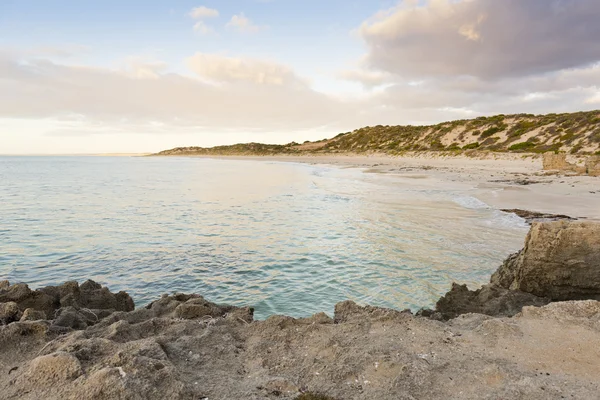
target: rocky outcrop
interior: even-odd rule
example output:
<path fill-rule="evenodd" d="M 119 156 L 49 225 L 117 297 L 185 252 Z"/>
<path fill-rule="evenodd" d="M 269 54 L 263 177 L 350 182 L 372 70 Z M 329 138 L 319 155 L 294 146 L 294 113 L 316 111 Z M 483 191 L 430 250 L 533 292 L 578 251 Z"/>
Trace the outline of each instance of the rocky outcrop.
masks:
<path fill-rule="evenodd" d="M 549 298 L 554 301 L 589 299 L 600 299 L 600 224 L 588 222 L 575 222 L 558 221 L 546 223 L 534 223 L 525 241 L 525 247 L 517 254 L 509 257 L 492 277 L 491 284 L 507 289 L 523 291 L 537 296 Z"/>
<path fill-rule="evenodd" d="M 462 314 L 475 313 L 493 316 L 498 316 L 511 317 L 517 314 L 526 306 L 542 306 L 550 303 L 550 299 L 536 296 L 532 294 L 516 290 L 510 290 L 500 287 L 492 285 L 485 285 L 480 289 L 471 292 L 466 285 L 453 284 L 452 289 L 436 302 L 435 312 L 439 313 L 442 319 L 446 320 L 455 318 Z"/>
<path fill-rule="evenodd" d="M 543 154 L 543 170 L 546 170 L 562 172 L 569 172 L 583 175 L 596 176 L 600 176 L 600 156 L 596 155 L 587 157 L 584 163 L 584 167 L 567 162 L 567 155 L 563 153 L 548 152 Z"/>
<path fill-rule="evenodd" d="M 88 280 L 80 286 L 77 282 L 67 282 L 59 286 L 50 286 L 33 291 L 24 282 L 11 285 L 5 280 L 0 286 L 0 304 L 4 304 L 0 310 L 0 322 L 5 324 L 23 318 L 27 320 L 38 319 L 54 320 L 59 326 L 68 326 L 79 329 L 83 329 L 97 320 L 99 315 L 107 315 L 115 311 L 132 311 L 134 307 L 133 299 L 125 292 L 111 293 L 108 288 L 102 286 L 94 281 Z M 17 311 L 9 315 L 4 309 L 10 303 L 12 311 L 16 307 Z"/>
<path fill-rule="evenodd" d="M 515 316 L 524 306 L 541 306 L 553 301 L 600 299 L 600 224 L 591 222 L 577 222 L 566 220 L 547 222 L 534 222 L 525 241 L 525 246 L 520 252 L 510 255 L 492 276 L 489 284 L 477 290 L 469 290 L 466 285 L 453 284 L 452 289 L 436 302 L 435 310 L 421 310 L 419 314 L 430 318 L 448 320 L 467 313 L 478 313 L 493 316 Z"/>
<path fill-rule="evenodd" d="M 550 304 L 541 308 L 526 307 L 515 318 L 495 318 L 478 314 L 465 314 L 447 323 L 416 317 L 409 313 L 343 302 L 337 305 L 334 320 L 323 314 L 299 319 L 275 315 L 264 321 L 251 321 L 250 310 L 205 303 L 207 314 L 189 319 L 178 318 L 175 311 L 183 305 L 201 304 L 200 296 L 166 296 L 148 307 L 129 312 L 116 312 L 85 330 L 59 335 L 31 328 L 39 323 L 14 322 L 0 331 L 0 392 L 5 399 L 106 399 L 207 399 L 218 400 L 241 399 L 317 399 L 358 400 L 512 398 L 542 399 L 595 398 L 600 388 L 597 377 L 600 372 L 600 302 L 588 301 Z"/>
<path fill-rule="evenodd" d="M 575 165 L 568 163 L 566 157 L 566 153 L 558 153 L 548 152 L 543 154 L 543 160 L 542 158 L 543 166 L 543 170 L 556 170 L 561 171 L 574 170 Z"/>
<path fill-rule="evenodd" d="M 578 219 L 566 215 L 560 214 L 551 214 L 538 212 L 519 209 L 502 209 L 501 211 L 508 213 L 512 213 L 526 220 L 527 223 L 531 225 L 531 223 L 536 222 L 544 222 L 562 220 L 576 220 Z"/>
<path fill-rule="evenodd" d="M 593 176 L 597 177 L 600 176 L 600 155 L 596 155 L 594 156 L 588 157 L 585 162 L 586 175 Z"/>

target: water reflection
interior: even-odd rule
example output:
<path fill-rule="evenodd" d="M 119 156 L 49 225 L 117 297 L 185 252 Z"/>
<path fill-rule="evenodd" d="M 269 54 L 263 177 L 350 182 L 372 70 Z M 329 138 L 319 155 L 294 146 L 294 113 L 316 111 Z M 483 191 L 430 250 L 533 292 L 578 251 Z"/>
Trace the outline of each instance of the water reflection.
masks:
<path fill-rule="evenodd" d="M 527 228 L 518 220 L 477 203 L 465 188 L 451 189 L 425 176 L 414 179 L 366 174 L 358 170 L 273 162 L 174 158 L 0 157 L 0 278 L 28 282 L 35 287 L 70 280 L 95 279 L 115 290 L 128 290 L 140 306 L 163 293 L 177 291 L 200 293 L 214 301 L 256 306 L 259 319 L 277 312 L 302 317 L 322 310 L 331 313 L 334 303 L 347 299 L 369 304 L 401 308 L 429 305 L 455 280 L 473 284 L 483 283 L 504 257 L 521 246 Z"/>

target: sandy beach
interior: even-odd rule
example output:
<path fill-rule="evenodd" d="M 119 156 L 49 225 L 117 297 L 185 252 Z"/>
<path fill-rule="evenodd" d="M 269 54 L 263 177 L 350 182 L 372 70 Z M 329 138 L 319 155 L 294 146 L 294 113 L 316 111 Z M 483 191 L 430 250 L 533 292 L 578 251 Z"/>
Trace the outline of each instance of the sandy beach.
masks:
<path fill-rule="evenodd" d="M 464 156 L 440 156 L 429 153 L 421 153 L 410 156 L 398 157 L 378 154 L 372 155 L 334 155 L 274 156 L 212 156 L 207 158 L 247 160 L 263 160 L 337 166 L 341 168 L 360 168 L 366 173 L 388 174 L 409 185 L 429 186 L 462 189 L 469 190 L 474 197 L 495 208 L 502 209 L 518 209 L 553 214 L 563 214 L 577 219 L 600 220 L 600 178 L 596 177 L 558 174 L 542 170 L 541 157 L 535 157 L 501 153 L 479 158 Z M 581 160 L 571 159 L 576 162 Z"/>

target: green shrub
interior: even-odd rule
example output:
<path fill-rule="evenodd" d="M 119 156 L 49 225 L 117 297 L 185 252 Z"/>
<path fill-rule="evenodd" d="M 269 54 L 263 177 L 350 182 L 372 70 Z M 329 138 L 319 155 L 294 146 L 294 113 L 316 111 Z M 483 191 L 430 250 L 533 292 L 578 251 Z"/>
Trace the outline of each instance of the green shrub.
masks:
<path fill-rule="evenodd" d="M 464 146 L 463 145 L 463 150 L 475 149 L 480 147 L 480 143 L 479 142 L 475 142 L 473 143 L 468 144 Z"/>
<path fill-rule="evenodd" d="M 481 138 L 486 138 L 503 131 L 508 127 L 507 125 L 502 123 L 498 125 L 491 127 L 486 130 L 481 134 Z"/>
<path fill-rule="evenodd" d="M 572 148 L 570 152 L 571 154 L 575 154 L 579 152 L 583 147 L 584 146 L 580 143 L 578 144 Z"/>
<path fill-rule="evenodd" d="M 535 147 L 535 143 L 529 142 L 520 142 L 522 143 L 515 144 L 509 147 L 508 151 L 516 151 L 527 150 L 532 148 Z"/>

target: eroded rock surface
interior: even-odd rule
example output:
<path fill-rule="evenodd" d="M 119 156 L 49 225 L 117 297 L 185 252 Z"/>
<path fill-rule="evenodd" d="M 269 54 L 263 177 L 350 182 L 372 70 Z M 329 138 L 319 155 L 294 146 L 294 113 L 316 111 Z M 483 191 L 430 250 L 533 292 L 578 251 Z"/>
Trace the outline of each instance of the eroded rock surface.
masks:
<path fill-rule="evenodd" d="M 179 295 L 166 297 L 149 307 L 131 312 L 117 312 L 86 329 L 59 336 L 47 330 L 30 330 L 32 323 L 13 322 L 0 333 L 0 393 L 7 399 L 252 399 L 295 399 L 304 392 L 321 393 L 331 399 L 476 399 L 519 398 L 528 399 L 595 398 L 600 388 L 597 377 L 600 372 L 600 302 L 590 301 L 555 303 L 539 308 L 527 307 L 514 318 L 495 318 L 478 314 L 465 314 L 447 323 L 416 317 L 409 313 L 372 307 L 361 307 L 352 302 L 338 303 L 333 319 L 321 313 L 301 320 L 277 315 L 264 320 L 251 322 L 251 310 L 207 304 L 212 312 L 190 319 L 177 318 L 174 310 L 189 301 Z"/>
<path fill-rule="evenodd" d="M 510 290 L 500 287 L 492 285 L 485 285 L 480 289 L 473 291 L 469 290 L 466 285 L 453 284 L 452 289 L 436 302 L 435 311 L 441 314 L 441 316 L 444 320 L 455 318 L 460 315 L 470 313 L 476 313 L 494 316 L 501 316 L 510 317 L 516 315 L 526 306 L 542 306 L 550 303 L 550 299 L 536 296 L 531 294 L 516 290 Z"/>
<path fill-rule="evenodd" d="M 61 310 L 70 307 L 77 312 L 81 312 L 88 315 L 97 315 L 89 320 L 98 320 L 97 314 L 106 314 L 106 309 L 110 312 L 117 311 L 130 311 L 134 309 L 134 302 L 126 292 L 112 293 L 108 289 L 93 281 L 89 280 L 80 286 L 77 282 L 67 282 L 62 285 L 42 288 L 34 291 L 29 288 L 27 284 L 21 283 L 10 285 L 8 281 L 3 281 L 0 285 L 0 304 L 11 302 L 17 305 L 19 312 L 19 318 L 28 308 L 27 319 L 32 319 L 34 310 L 36 319 L 46 319 L 53 320 Z M 78 324 L 80 330 L 89 324 Z M 0 320 L 3 318 L 0 311 Z M 82 321 L 87 318 L 81 317 Z"/>
<path fill-rule="evenodd" d="M 507 260 L 492 277 L 491 284 L 513 290 L 518 290 L 542 297 L 547 297 L 554 301 L 565 300 L 592 299 L 600 300 L 600 224 L 588 222 L 575 222 L 558 221 L 546 223 L 534 223 L 526 239 L 524 249 Z"/>

